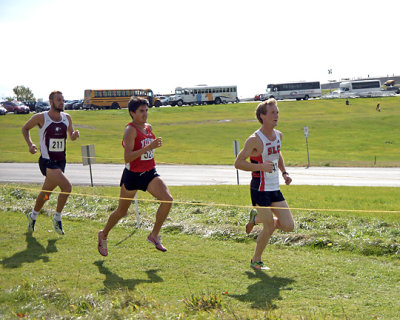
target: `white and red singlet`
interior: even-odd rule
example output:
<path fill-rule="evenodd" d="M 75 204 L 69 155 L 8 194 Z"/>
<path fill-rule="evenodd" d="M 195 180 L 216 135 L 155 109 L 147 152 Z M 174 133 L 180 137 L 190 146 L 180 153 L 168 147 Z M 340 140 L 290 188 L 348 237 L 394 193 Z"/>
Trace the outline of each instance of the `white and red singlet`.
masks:
<path fill-rule="evenodd" d="M 272 172 L 256 171 L 252 171 L 252 181 L 251 185 L 252 189 L 256 189 L 259 191 L 273 191 L 280 190 L 279 181 L 279 172 L 278 163 L 280 154 L 281 144 L 281 140 L 280 135 L 278 131 L 274 129 L 275 137 L 274 141 L 269 140 L 259 129 L 255 133 L 261 140 L 263 144 L 263 150 L 260 156 L 254 157 L 250 157 L 251 163 L 263 163 L 267 161 L 273 162 L 274 166 Z"/>

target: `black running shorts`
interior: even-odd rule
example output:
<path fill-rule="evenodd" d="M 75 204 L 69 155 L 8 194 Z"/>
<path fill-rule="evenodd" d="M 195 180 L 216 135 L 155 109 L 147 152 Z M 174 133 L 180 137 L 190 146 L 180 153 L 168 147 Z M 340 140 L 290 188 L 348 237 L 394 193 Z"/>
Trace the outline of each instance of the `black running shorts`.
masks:
<path fill-rule="evenodd" d="M 42 158 L 42 156 L 41 155 L 38 161 L 40 170 L 43 176 L 47 176 L 46 175 L 47 168 L 52 169 L 60 169 L 64 174 L 66 163 L 66 161 L 65 160 L 59 161 Z"/>
<path fill-rule="evenodd" d="M 250 189 L 251 193 L 251 198 L 253 207 L 254 206 L 261 206 L 266 207 L 271 206 L 272 203 L 277 202 L 284 201 L 285 199 L 280 190 L 272 191 L 259 191 L 255 189 Z"/>
<path fill-rule="evenodd" d="M 120 186 L 124 185 L 126 189 L 131 191 L 134 190 L 139 190 L 146 191 L 149 184 L 153 179 L 159 176 L 158 172 L 157 174 L 155 167 L 151 170 L 143 172 L 133 172 L 125 168 L 122 175 L 120 183 Z"/>

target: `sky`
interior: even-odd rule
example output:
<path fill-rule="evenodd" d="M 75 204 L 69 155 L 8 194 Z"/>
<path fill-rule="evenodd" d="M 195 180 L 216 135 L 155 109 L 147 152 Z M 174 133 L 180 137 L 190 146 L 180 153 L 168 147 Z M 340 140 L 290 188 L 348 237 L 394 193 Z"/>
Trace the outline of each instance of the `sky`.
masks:
<path fill-rule="evenodd" d="M 62 90 L 66 99 L 82 99 L 85 89 L 121 89 L 150 88 L 157 94 L 171 94 L 175 88 L 202 84 L 213 85 L 237 85 L 239 98 L 251 97 L 265 91 L 267 84 L 291 81 L 319 81 L 323 83 L 344 78 L 356 78 L 400 75 L 398 17 L 400 10 L 400 1 L 350 0 L 287 0 L 283 1 L 259 0 L 204 0 L 200 1 L 182 0 L 106 0 L 0 0 L 0 99 L 14 95 L 12 89 L 18 85 L 29 87 L 37 98 L 47 99 L 52 90 Z"/>

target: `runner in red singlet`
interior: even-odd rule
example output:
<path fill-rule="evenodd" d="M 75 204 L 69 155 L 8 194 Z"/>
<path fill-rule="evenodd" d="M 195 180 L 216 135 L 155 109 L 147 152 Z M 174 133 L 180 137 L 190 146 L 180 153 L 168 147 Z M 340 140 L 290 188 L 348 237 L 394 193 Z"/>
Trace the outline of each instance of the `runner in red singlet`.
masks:
<path fill-rule="evenodd" d="M 120 219 L 126 215 L 133 198 L 138 190 L 147 191 L 160 201 L 162 201 L 156 213 L 156 220 L 152 231 L 148 236 L 146 240 L 154 245 L 156 249 L 164 252 L 168 250 L 161 244 L 161 240 L 159 234 L 161 228 L 170 211 L 173 199 L 167 187 L 156 171 L 154 157 L 154 149 L 158 148 L 162 146 L 162 139 L 154 136 L 151 125 L 146 123 L 148 114 L 148 101 L 142 98 L 132 97 L 128 105 L 129 113 L 133 121 L 127 125 L 125 129 L 123 140 L 125 167 L 120 184 L 121 188 L 118 208 L 111 214 L 104 229 L 98 232 L 98 250 L 101 255 L 108 256 L 107 242 L 107 238 L 110 231 Z"/>

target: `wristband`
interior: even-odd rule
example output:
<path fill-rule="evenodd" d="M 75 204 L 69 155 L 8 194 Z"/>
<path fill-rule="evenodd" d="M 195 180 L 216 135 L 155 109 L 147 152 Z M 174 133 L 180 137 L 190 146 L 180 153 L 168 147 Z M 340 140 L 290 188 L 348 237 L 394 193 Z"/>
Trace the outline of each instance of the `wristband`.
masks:
<path fill-rule="evenodd" d="M 286 174 L 287 175 L 289 175 L 288 172 L 287 173 L 286 171 L 282 173 L 282 176 Z"/>

